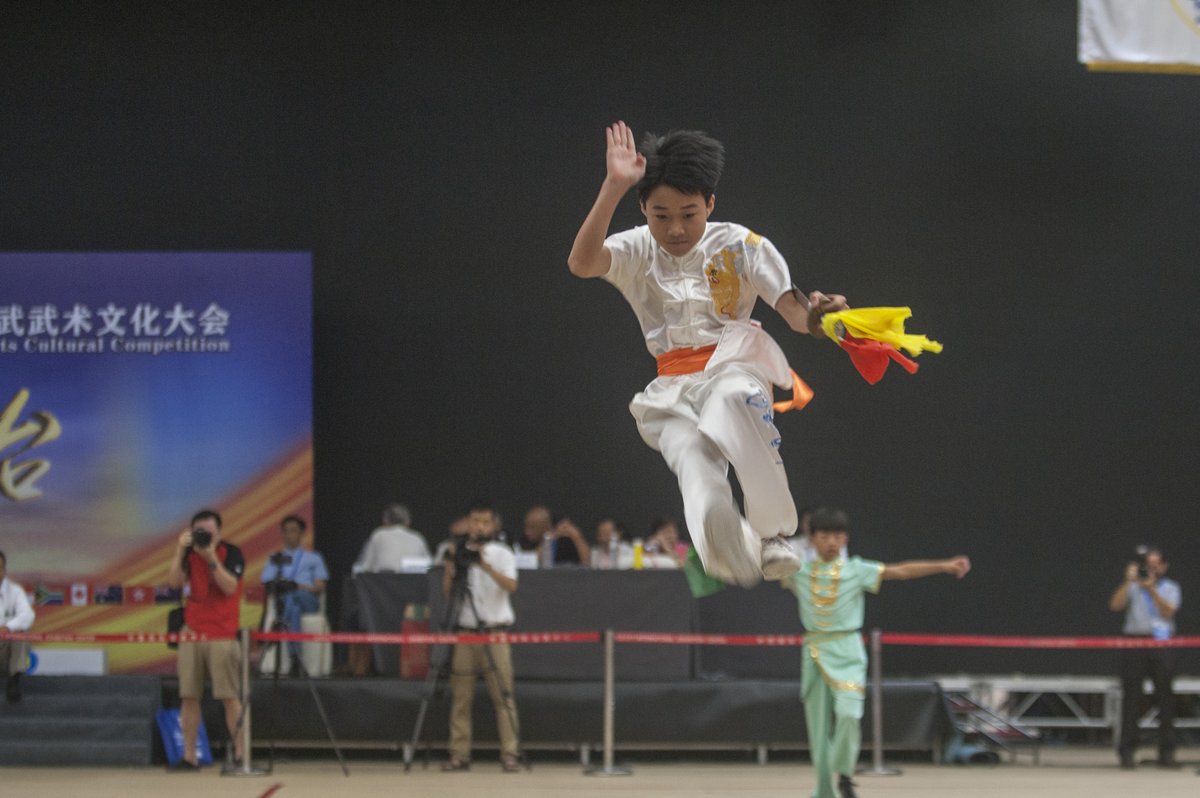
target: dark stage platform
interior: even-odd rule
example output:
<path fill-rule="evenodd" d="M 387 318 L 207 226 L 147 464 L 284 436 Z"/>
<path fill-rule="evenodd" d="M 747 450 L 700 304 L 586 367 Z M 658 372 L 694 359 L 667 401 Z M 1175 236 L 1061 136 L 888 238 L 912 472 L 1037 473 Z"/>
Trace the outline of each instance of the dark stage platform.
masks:
<path fill-rule="evenodd" d="M 766 680 L 634 682 L 616 684 L 615 740 L 617 749 L 804 749 L 807 745 L 798 681 Z M 348 747 L 399 748 L 410 739 L 425 682 L 378 678 L 313 680 L 340 743 Z M 602 735 L 602 683 L 527 680 L 518 682 L 516 689 L 523 740 L 527 750 L 598 750 Z M 935 756 L 952 729 L 952 721 L 940 687 L 932 681 L 888 681 L 884 683 L 884 748 L 929 753 Z M 281 679 L 277 697 L 268 678 L 253 681 L 252 714 L 255 746 L 265 745 L 272 732 L 283 747 L 328 747 L 328 741 L 304 678 Z M 497 738 L 493 708 L 480 681 L 474 709 L 477 748 L 495 748 Z M 449 693 L 431 704 L 423 740 L 435 749 L 443 749 L 448 735 Z M 219 704 L 206 700 L 205 715 L 211 737 L 222 727 Z M 168 706 L 175 702 L 176 681 L 168 678 L 163 681 L 163 700 Z M 870 749 L 870 697 L 864 722 L 864 749 Z"/>

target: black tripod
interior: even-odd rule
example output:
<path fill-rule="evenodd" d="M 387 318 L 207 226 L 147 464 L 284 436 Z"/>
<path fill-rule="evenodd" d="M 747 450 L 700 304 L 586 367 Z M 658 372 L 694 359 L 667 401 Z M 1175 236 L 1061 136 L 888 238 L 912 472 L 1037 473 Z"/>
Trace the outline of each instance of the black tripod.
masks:
<path fill-rule="evenodd" d="M 444 645 L 439 647 L 436 664 L 432 663 L 426 678 L 425 691 L 420 704 L 409 744 L 403 750 L 405 773 L 409 772 L 421 737 L 430 701 L 444 694 L 444 689 L 452 664 L 453 645 Z M 452 632 L 456 630 L 457 621 L 464 606 L 469 606 L 478 624 L 480 616 L 476 610 L 468 579 L 469 567 L 479 558 L 466 555 L 466 541 L 462 541 L 455 548 L 454 561 L 455 571 L 444 616 L 440 625 L 440 632 Z M 515 734 L 520 741 L 518 719 L 513 715 L 508 698 L 512 696 L 502 682 L 499 686 L 501 700 Z M 498 673 L 490 644 L 483 644 L 489 672 Z M 526 770 L 531 769 L 523 747 L 518 749 L 518 760 Z M 425 749 L 425 768 L 429 766 L 430 748 L 427 742 Z"/>
<path fill-rule="evenodd" d="M 289 632 L 288 626 L 284 618 L 285 599 L 288 594 L 298 589 L 295 582 L 282 577 L 282 566 L 290 563 L 291 558 L 281 552 L 271 556 L 271 562 L 276 565 L 276 575 L 266 586 L 274 607 L 274 617 L 270 632 Z M 272 678 L 271 714 L 269 724 L 269 752 L 267 772 L 273 772 L 276 740 L 276 720 L 278 712 L 278 696 L 280 673 L 284 650 L 282 641 L 269 641 L 263 652 L 264 657 L 274 648 L 275 657 Z M 297 650 L 292 662 L 304 677 L 316 708 L 344 775 L 350 776 L 345 759 L 335 738 L 329 719 L 311 676 Z"/>

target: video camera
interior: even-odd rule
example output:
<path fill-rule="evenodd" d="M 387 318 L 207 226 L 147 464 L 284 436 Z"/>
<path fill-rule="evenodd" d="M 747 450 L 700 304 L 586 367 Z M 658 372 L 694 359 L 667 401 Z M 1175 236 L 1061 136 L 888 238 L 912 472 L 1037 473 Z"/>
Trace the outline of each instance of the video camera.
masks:
<path fill-rule="evenodd" d="M 1139 580 L 1145 580 L 1151 577 L 1148 565 L 1148 555 L 1150 551 L 1149 547 L 1145 545 L 1139 545 L 1136 550 L 1136 554 L 1137 576 Z"/>
<path fill-rule="evenodd" d="M 293 563 L 293 556 L 281 551 L 270 555 L 268 559 L 269 563 L 275 566 L 276 570 L 275 578 L 267 582 L 265 586 L 268 594 L 279 595 L 285 595 L 298 589 L 298 583 L 292 580 L 283 578 L 282 568 Z"/>
<path fill-rule="evenodd" d="M 470 566 L 481 562 L 481 551 L 469 547 L 470 540 L 469 536 L 464 535 L 462 536 L 454 536 L 453 541 L 454 550 L 453 559 L 453 563 L 458 570 L 463 571 Z"/>

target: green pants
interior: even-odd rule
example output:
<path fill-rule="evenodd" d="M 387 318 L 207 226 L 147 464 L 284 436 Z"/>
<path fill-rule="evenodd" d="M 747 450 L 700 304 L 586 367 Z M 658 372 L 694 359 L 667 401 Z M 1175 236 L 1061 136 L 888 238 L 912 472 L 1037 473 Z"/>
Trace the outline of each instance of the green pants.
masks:
<path fill-rule="evenodd" d="M 811 756 L 817 782 L 814 798 L 836 798 L 834 774 L 853 776 L 861 748 L 861 720 L 864 709 L 863 678 L 865 674 L 865 652 L 859 669 L 845 659 L 856 659 L 853 644 L 836 641 L 834 645 L 806 646 L 802 678 L 802 694 Z M 832 669 L 825 667 L 824 660 L 832 660 L 839 666 Z M 861 651 L 861 641 L 851 638 L 856 643 Z"/>

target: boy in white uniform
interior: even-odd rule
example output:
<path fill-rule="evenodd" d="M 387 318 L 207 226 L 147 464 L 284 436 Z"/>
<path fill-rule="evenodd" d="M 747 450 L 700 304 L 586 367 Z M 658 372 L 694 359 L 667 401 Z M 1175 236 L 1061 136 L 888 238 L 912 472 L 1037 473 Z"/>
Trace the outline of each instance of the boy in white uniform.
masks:
<path fill-rule="evenodd" d="M 797 529 L 796 511 L 779 454 L 780 436 L 773 422 L 772 385 L 795 386 L 782 350 L 749 316 L 758 298 L 777 310 L 794 330 L 821 337 L 820 316 L 847 307 L 844 297 L 814 292 L 806 297 L 794 289 L 786 262 L 770 242 L 739 224 L 708 222 L 725 156 L 721 143 L 697 131 L 675 131 L 663 137 L 646 136 L 638 153 L 631 130 L 621 121 L 607 129 L 607 174 L 596 201 L 578 233 L 567 264 L 578 277 L 603 277 L 621 291 L 637 315 L 650 352 L 658 360 L 659 374 L 629 405 L 646 444 L 660 451 L 678 479 L 692 541 L 708 574 L 748 587 L 763 579 L 783 579 L 799 569 L 800 561 L 784 540 Z M 620 198 L 635 184 L 648 225 L 605 238 Z M 744 492 L 746 519 L 739 513 L 726 475 L 732 463 Z"/>

